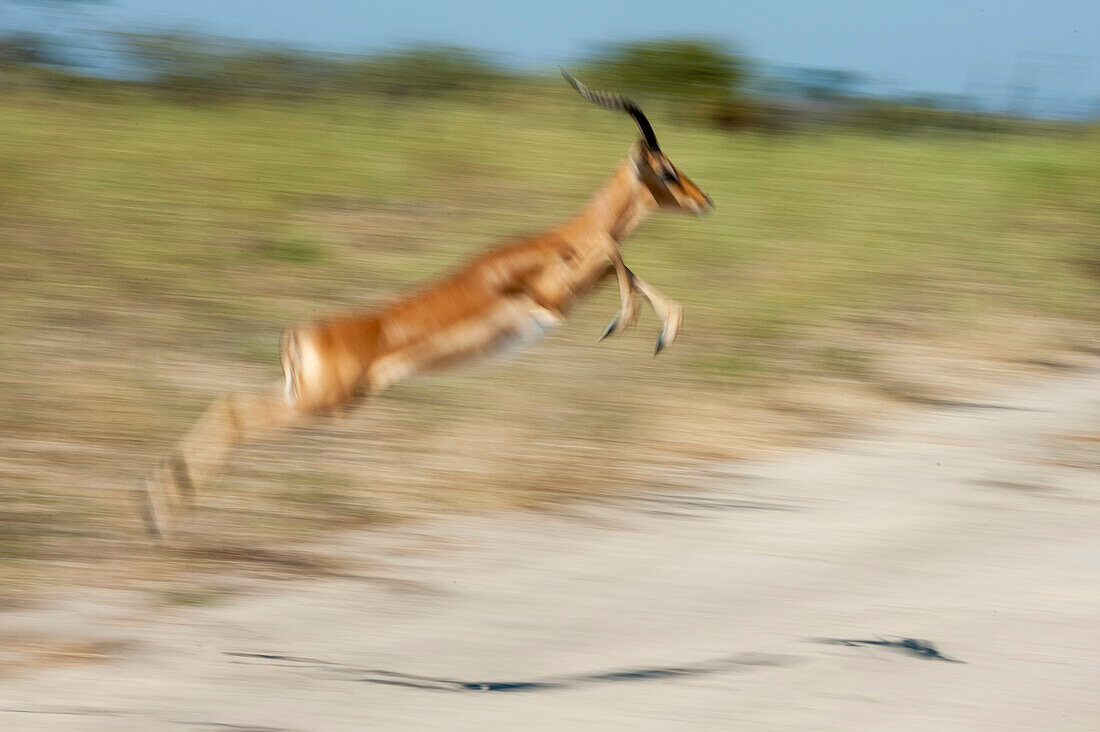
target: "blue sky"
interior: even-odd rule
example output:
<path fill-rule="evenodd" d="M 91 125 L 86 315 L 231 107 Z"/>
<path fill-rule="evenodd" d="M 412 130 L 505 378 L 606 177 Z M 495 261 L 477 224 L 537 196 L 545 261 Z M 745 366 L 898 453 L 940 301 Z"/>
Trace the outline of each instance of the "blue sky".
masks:
<path fill-rule="evenodd" d="M 43 13 L 10 0 L 0 0 L 0 25 L 52 23 L 85 28 L 180 28 L 344 51 L 368 50 L 421 41 L 469 45 L 492 51 L 514 64 L 555 64 L 575 58 L 601 41 L 680 35 L 707 36 L 729 41 L 751 56 L 779 65 L 799 65 L 854 70 L 877 80 L 879 90 L 977 95 L 1003 101 L 1009 88 L 1017 84 L 1034 85 L 1036 105 L 1100 101 L 1100 0 L 1054 0 L 1025 2 L 954 0 L 835 0 L 831 2 L 704 0 L 555 0 L 548 2 L 489 0 L 469 3 L 440 0 L 111 0 L 72 11 Z"/>

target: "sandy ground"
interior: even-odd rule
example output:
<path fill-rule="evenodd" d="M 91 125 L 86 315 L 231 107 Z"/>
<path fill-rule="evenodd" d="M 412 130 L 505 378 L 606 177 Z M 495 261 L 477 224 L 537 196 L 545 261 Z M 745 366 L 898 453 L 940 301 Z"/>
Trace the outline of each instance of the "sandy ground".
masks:
<path fill-rule="evenodd" d="M 256 581 L 240 596 L 206 607 L 157 606 L 146 594 L 100 591 L 0 616 L 0 639 L 53 638 L 61 649 L 57 664 L 29 666 L 0 680 L 0 729 L 122 730 L 175 729 L 412 730 L 1049 729 L 1100 730 L 1100 368 L 1028 385 L 987 402 L 951 403 L 813 452 L 667 477 L 667 487 L 625 499 L 578 504 L 561 514 L 521 512 L 457 518 L 342 537 L 336 550 L 355 558 L 345 576 L 293 581 Z"/>

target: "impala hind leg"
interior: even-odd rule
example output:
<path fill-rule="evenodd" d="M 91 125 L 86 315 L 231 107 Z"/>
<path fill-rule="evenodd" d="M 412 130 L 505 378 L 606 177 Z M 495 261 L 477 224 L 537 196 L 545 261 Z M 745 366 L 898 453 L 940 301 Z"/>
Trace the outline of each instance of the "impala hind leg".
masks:
<path fill-rule="evenodd" d="M 306 414 L 287 402 L 281 382 L 260 394 L 228 393 L 215 400 L 185 437 L 172 451 L 169 456 L 137 492 L 139 507 L 147 529 L 152 536 L 162 538 L 169 533 L 176 514 L 193 506 L 198 492 L 224 468 L 233 449 L 242 443 L 267 437 L 300 421 Z"/>

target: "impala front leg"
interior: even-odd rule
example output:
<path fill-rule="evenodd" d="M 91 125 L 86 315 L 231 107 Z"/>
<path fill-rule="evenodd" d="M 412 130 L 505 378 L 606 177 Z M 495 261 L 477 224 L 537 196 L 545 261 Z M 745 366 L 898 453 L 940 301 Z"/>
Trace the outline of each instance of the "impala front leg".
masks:
<path fill-rule="evenodd" d="M 618 281 L 621 304 L 620 311 L 615 315 L 601 334 L 597 342 L 600 342 L 611 334 L 624 331 L 635 323 L 640 309 L 640 303 L 634 295 L 634 276 L 624 263 L 621 254 L 616 246 L 612 246 L 608 254 L 614 266 L 615 273 Z"/>
<path fill-rule="evenodd" d="M 640 278 L 632 275 L 632 279 L 635 286 L 647 299 L 657 315 L 662 319 L 662 328 L 655 345 L 654 357 L 674 341 L 682 325 L 683 315 L 683 308 L 678 302 L 666 296 Z"/>
<path fill-rule="evenodd" d="M 625 264 L 616 245 L 607 253 L 613 264 L 620 288 L 621 310 L 612 319 L 601 335 L 598 342 L 612 334 L 624 330 L 635 322 L 641 305 L 633 292 L 638 291 L 647 299 L 662 322 L 662 329 L 655 344 L 654 357 L 674 341 L 682 325 L 682 306 L 637 276 Z"/>

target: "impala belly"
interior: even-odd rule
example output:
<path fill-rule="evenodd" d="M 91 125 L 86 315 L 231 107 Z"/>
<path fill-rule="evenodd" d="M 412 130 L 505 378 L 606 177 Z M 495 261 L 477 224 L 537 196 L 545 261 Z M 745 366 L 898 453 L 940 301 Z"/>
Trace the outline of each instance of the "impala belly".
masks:
<path fill-rule="evenodd" d="M 528 297 L 502 299 L 476 315 L 454 323 L 414 343 L 380 357 L 371 365 L 369 379 L 373 390 L 379 390 L 413 373 L 448 368 L 489 356 L 510 352 L 536 341 L 558 321 L 556 317 L 533 303 Z"/>
<path fill-rule="evenodd" d="M 531 309 L 517 321 L 514 328 L 501 330 L 491 347 L 492 354 L 502 358 L 507 358 L 511 356 L 536 342 L 546 335 L 552 328 L 560 324 L 560 319 L 544 308 L 535 307 Z"/>

